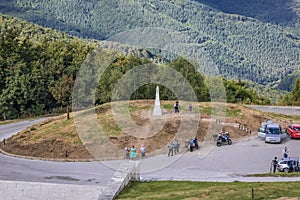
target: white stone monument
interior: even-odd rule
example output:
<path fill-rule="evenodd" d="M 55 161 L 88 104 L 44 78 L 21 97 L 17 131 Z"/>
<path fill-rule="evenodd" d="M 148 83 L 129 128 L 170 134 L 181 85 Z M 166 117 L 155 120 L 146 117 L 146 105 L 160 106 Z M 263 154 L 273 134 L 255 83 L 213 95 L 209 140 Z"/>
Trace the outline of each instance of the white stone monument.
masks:
<path fill-rule="evenodd" d="M 156 89 L 156 93 L 155 104 L 153 112 L 153 116 L 158 116 L 162 115 L 162 111 L 160 106 L 159 91 L 159 86 L 157 86 Z"/>

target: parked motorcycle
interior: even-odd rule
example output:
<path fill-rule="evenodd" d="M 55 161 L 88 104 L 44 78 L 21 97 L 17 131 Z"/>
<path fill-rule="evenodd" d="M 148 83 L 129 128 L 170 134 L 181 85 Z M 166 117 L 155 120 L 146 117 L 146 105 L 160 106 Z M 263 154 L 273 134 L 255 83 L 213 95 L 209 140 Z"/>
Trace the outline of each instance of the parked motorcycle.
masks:
<path fill-rule="evenodd" d="M 197 138 L 193 138 L 195 139 L 189 139 L 185 141 L 185 148 L 189 149 L 191 152 L 195 149 L 198 149 L 199 147 L 198 143 Z"/>
<path fill-rule="evenodd" d="M 228 144 L 229 145 L 233 144 L 232 143 L 232 139 L 231 141 L 230 136 L 228 132 L 224 133 L 226 134 L 221 134 L 218 136 L 216 145 L 219 147 L 222 145 Z"/>

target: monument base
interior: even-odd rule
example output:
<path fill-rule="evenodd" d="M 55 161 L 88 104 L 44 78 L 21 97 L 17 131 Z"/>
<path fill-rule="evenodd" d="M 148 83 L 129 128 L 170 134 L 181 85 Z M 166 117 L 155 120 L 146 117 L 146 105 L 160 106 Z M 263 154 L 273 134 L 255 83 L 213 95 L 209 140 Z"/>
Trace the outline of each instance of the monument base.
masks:
<path fill-rule="evenodd" d="M 161 116 L 162 115 L 162 111 L 160 107 L 161 106 L 156 106 L 154 107 L 153 116 Z"/>

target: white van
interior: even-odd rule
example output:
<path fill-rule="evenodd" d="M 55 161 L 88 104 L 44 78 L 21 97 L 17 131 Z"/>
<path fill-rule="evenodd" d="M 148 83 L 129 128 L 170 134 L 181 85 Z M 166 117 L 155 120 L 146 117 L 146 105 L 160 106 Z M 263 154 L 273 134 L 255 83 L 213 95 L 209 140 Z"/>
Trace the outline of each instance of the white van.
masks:
<path fill-rule="evenodd" d="M 286 132 L 282 132 L 281 127 L 279 124 L 274 124 L 275 123 L 271 124 L 267 124 L 266 126 L 265 133 L 266 131 L 265 142 L 268 143 L 281 143 L 283 139 L 285 139 L 287 136 Z"/>
<path fill-rule="evenodd" d="M 269 120 L 265 121 L 267 122 L 262 122 L 261 125 L 258 130 L 258 138 L 265 139 L 266 135 L 266 128 L 268 124 L 273 124 L 273 121 Z"/>

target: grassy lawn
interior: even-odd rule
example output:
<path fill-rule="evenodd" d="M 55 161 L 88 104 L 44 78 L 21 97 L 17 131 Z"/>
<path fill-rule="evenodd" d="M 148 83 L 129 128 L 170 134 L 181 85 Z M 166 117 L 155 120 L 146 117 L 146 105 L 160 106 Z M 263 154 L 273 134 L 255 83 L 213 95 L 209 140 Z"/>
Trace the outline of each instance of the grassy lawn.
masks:
<path fill-rule="evenodd" d="M 244 182 L 232 182 L 228 183 L 210 182 L 200 182 L 178 181 L 154 181 L 152 182 L 134 182 L 119 195 L 116 199 L 136 199 L 151 200 L 177 200 L 186 199 L 190 200 L 203 199 L 215 200 L 224 199 L 235 200 L 233 199 L 242 200 L 252 199 L 252 188 L 253 190 L 254 199 L 277 199 L 281 197 L 299 197 L 300 193 L 300 182 L 275 182 L 271 183 L 265 182 L 256 182 L 252 183 Z"/>

